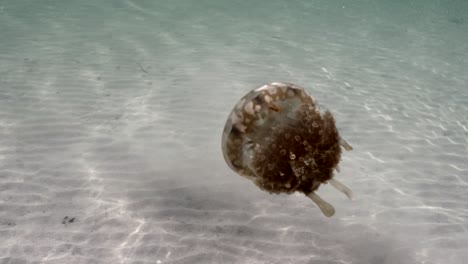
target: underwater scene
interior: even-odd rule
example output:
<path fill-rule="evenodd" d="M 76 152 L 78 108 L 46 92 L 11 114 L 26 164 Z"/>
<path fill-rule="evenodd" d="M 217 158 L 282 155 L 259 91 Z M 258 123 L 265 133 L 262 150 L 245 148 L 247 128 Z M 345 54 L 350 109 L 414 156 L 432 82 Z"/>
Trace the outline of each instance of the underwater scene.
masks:
<path fill-rule="evenodd" d="M 0 0 L 0 264 L 71 264 L 84 263 L 158 264 L 229 263 L 252 264 L 463 264 L 468 262 L 468 1 L 417 0 L 403 1 L 373 0 L 254 0 L 102 0 L 98 1 Z"/>

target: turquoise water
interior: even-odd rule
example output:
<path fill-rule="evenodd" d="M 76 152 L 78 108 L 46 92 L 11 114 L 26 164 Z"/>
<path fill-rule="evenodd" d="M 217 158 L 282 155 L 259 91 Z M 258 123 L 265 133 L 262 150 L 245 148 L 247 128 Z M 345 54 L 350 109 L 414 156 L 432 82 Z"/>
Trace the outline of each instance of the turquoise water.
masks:
<path fill-rule="evenodd" d="M 467 258 L 468 226 L 468 1 L 163 1 L 157 0 L 51 1 L 0 0 L 0 263 L 397 263 L 463 263 Z M 270 195 L 230 170 L 222 158 L 220 140 L 225 121 L 236 102 L 251 89 L 275 81 L 291 82 L 305 87 L 320 103 L 334 114 L 341 134 L 353 147 L 353 151 L 344 153 L 337 177 L 354 191 L 355 199 L 350 201 L 326 185 L 319 190 L 320 195 L 336 207 L 335 217 L 327 218 L 303 195 Z"/>

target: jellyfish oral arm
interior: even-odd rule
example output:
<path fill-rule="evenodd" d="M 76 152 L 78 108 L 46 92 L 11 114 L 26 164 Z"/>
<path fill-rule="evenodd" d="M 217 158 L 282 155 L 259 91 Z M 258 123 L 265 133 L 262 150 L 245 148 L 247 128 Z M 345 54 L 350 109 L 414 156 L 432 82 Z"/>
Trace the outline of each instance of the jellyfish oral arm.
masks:
<path fill-rule="evenodd" d="M 340 138 L 339 141 L 339 143 L 345 150 L 350 151 L 353 149 L 343 138 Z"/>
<path fill-rule="evenodd" d="M 351 200 L 352 200 L 353 196 L 352 190 L 339 181 L 333 178 L 328 181 L 331 185 L 332 186 L 339 191 L 343 193 Z"/>
<path fill-rule="evenodd" d="M 330 217 L 334 215 L 335 214 L 335 210 L 333 206 L 322 199 L 319 195 L 314 192 L 311 192 L 311 193 L 307 195 L 319 208 L 321 211 L 325 216 Z"/>
<path fill-rule="evenodd" d="M 337 165 L 336 164 L 335 170 L 339 173 L 340 173 L 340 167 Z"/>

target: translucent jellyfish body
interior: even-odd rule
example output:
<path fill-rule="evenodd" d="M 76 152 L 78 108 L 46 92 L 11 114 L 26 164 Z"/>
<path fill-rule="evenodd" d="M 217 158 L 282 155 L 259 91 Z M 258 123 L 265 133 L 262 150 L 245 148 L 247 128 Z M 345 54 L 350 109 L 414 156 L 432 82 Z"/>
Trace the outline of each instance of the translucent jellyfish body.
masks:
<path fill-rule="evenodd" d="M 328 183 L 351 198 L 352 194 L 351 190 L 334 178 L 334 170 L 338 170 L 338 165 L 341 155 L 341 147 L 347 150 L 352 150 L 351 146 L 341 138 L 335 125 L 335 121 L 329 110 L 321 112 L 315 99 L 311 96 L 301 87 L 293 84 L 276 82 L 254 89 L 241 98 L 231 112 L 226 122 L 222 137 L 222 149 L 225 160 L 231 169 L 255 183 L 262 190 L 277 194 L 284 193 L 302 192 L 308 197 L 319 207 L 323 214 L 329 217 L 333 215 L 335 211 L 332 205 L 323 200 L 316 192 L 321 184 Z"/>

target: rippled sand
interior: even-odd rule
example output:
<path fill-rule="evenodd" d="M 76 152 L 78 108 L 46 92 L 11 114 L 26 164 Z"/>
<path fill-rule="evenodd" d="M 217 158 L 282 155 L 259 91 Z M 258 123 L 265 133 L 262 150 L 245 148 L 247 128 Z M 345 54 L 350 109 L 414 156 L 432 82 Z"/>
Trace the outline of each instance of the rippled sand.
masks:
<path fill-rule="evenodd" d="M 272 1 L 265 5 L 212 1 L 151 1 L 123 0 L 73 4 L 57 1 L 2 1 L 0 7 L 0 263 L 327 263 L 461 263 L 467 259 L 468 229 L 468 65 L 467 4 L 440 6 L 429 1 L 409 6 L 358 0 L 352 5 L 333 4 L 329 1 L 293 2 Z M 301 195 L 269 195 L 229 170 L 222 157 L 220 144 L 221 134 L 228 113 L 239 98 L 252 88 L 273 81 L 286 81 L 302 85 L 335 115 L 341 134 L 354 147 L 354 151 L 344 153 L 338 178 L 355 191 L 355 199 L 350 201 L 327 185 L 320 189 L 320 195 L 335 206 L 337 213 L 331 220 L 324 217 L 310 200 Z"/>

